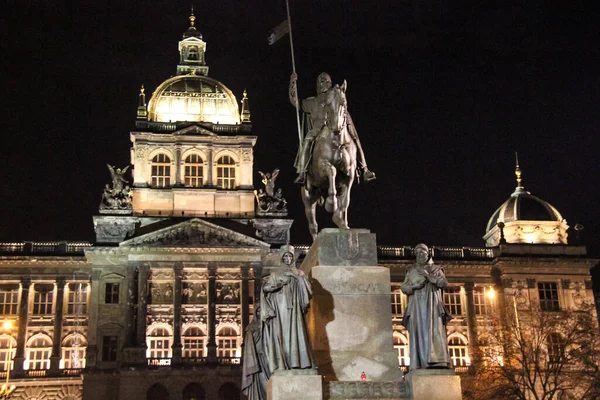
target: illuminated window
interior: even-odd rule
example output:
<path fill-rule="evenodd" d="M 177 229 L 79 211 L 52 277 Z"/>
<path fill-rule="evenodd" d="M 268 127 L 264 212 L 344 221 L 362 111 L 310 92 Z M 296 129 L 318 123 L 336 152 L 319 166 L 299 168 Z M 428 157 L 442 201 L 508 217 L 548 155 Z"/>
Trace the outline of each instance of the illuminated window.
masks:
<path fill-rule="evenodd" d="M 102 347 L 102 361 L 117 361 L 118 340 L 118 336 L 103 336 Z"/>
<path fill-rule="evenodd" d="M 217 350 L 219 358 L 232 358 L 237 357 L 238 353 L 238 337 L 237 333 L 234 328 L 228 327 L 224 327 L 219 330 L 217 341 Z"/>
<path fill-rule="evenodd" d="M 538 290 L 540 302 L 540 306 L 542 311 L 559 311 L 560 307 L 559 303 L 557 283 L 553 282 L 538 282 Z"/>
<path fill-rule="evenodd" d="M 226 155 L 221 157 L 217 162 L 217 187 L 224 189 L 231 189 L 235 188 L 235 162 L 232 157 Z"/>
<path fill-rule="evenodd" d="M 448 309 L 451 315 L 456 316 L 462 316 L 461 293 L 460 287 L 448 287 L 444 289 L 443 297 L 445 305 Z"/>
<path fill-rule="evenodd" d="M 147 358 L 159 358 L 157 359 L 171 358 L 172 337 L 167 329 L 163 327 L 155 327 L 150 333 L 147 337 Z"/>
<path fill-rule="evenodd" d="M 204 350 L 205 336 L 202 330 L 198 327 L 190 327 L 184 332 L 183 339 L 183 358 L 201 358 L 205 356 Z"/>
<path fill-rule="evenodd" d="M 33 315 L 48 315 L 52 314 L 53 308 L 53 285 L 40 285 L 36 284 L 35 289 L 33 309 Z"/>
<path fill-rule="evenodd" d="M 198 51 L 197 47 L 190 47 L 188 51 L 188 60 L 198 60 Z"/>
<path fill-rule="evenodd" d="M 489 315 L 491 308 L 490 300 L 486 295 L 486 291 L 484 287 L 475 287 L 473 291 L 474 306 L 476 315 Z"/>
<path fill-rule="evenodd" d="M 63 341 L 62 350 L 61 368 L 68 369 L 78 369 L 85 368 L 86 360 L 86 349 L 87 343 L 85 339 L 82 335 L 75 334 L 70 336 Z"/>
<path fill-rule="evenodd" d="M 199 155 L 195 154 L 192 154 L 185 158 L 184 171 L 184 183 L 186 187 L 201 187 L 203 183 L 203 161 Z"/>
<path fill-rule="evenodd" d="M 16 340 L 12 337 L 8 335 L 4 334 L 5 335 L 0 336 L 0 370 L 7 370 L 8 364 L 8 359 L 13 360 L 15 355 L 16 349 L 16 344 L 17 346 Z M 14 368 L 14 360 L 11 363 L 11 372 Z M 9 351 L 12 348 L 11 354 L 9 358 Z"/>
<path fill-rule="evenodd" d="M 33 370 L 41 370 L 50 368 L 50 359 L 52 343 L 48 337 L 42 336 L 34 336 L 29 342 L 26 349 L 27 359 L 26 357 L 25 363 L 26 369 Z"/>
<path fill-rule="evenodd" d="M 119 290 L 120 286 L 119 283 L 106 283 L 105 288 L 105 303 L 108 304 L 118 304 L 119 302 Z"/>
<path fill-rule="evenodd" d="M 468 355 L 468 349 L 467 344 L 465 340 L 458 336 L 454 336 L 448 339 L 448 346 L 451 359 L 454 366 L 469 366 L 470 362 Z"/>
<path fill-rule="evenodd" d="M 170 177 L 171 173 L 170 168 L 170 158 L 165 154 L 160 153 L 156 155 L 152 160 L 151 171 L 151 185 L 155 187 L 166 187 L 170 186 Z"/>
<path fill-rule="evenodd" d="M 391 293 L 391 297 L 392 317 L 401 317 L 403 313 L 404 306 L 403 301 L 403 295 L 401 291 L 399 286 L 393 285 Z"/>
<path fill-rule="evenodd" d="M 547 341 L 548 359 L 549 363 L 553 364 L 560 363 L 563 358 L 564 354 L 565 343 L 563 339 L 560 334 L 556 333 L 550 333 L 548 336 Z"/>
<path fill-rule="evenodd" d="M 398 354 L 398 358 L 399 366 L 409 366 L 410 364 L 409 349 L 408 342 L 404 336 L 394 331 L 393 339 L 394 343 L 394 347 Z"/>
<path fill-rule="evenodd" d="M 0 313 L 3 315 L 17 315 L 18 299 L 18 288 L 15 284 L 15 286 L 4 286 L 0 287 Z"/>
<path fill-rule="evenodd" d="M 67 313 L 71 315 L 82 315 L 87 313 L 87 293 L 88 285 L 84 283 L 73 283 L 69 285 L 68 302 Z"/>

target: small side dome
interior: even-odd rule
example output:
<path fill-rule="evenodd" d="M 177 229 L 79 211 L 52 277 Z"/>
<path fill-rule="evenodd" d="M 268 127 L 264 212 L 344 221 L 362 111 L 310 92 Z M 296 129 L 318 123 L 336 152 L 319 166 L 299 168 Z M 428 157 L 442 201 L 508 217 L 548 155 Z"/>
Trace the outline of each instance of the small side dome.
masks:
<path fill-rule="evenodd" d="M 209 77 L 191 74 L 172 77 L 161 84 L 153 94 L 148 106 L 148 121 L 165 122 L 187 121 L 208 122 L 216 124 L 240 124 L 240 116 L 236 98 L 230 90 L 222 83 Z"/>
<path fill-rule="evenodd" d="M 515 173 L 517 177 L 517 187 L 510 197 L 493 213 L 486 226 L 486 233 L 483 238 L 486 242 L 486 246 L 492 247 L 502 243 L 563 244 L 567 244 L 567 235 L 568 225 L 556 208 L 547 202 L 527 192 L 521 184 L 521 171 L 517 160 Z M 498 224 L 502 222 L 502 228 Z"/>

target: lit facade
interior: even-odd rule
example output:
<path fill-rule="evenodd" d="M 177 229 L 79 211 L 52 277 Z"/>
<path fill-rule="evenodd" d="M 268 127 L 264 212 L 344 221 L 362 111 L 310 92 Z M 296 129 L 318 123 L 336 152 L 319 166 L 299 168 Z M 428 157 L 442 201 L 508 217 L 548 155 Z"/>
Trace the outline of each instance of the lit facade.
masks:
<path fill-rule="evenodd" d="M 0 307 L 4 320 L 14 321 L 15 327 L 0 334 L 0 378 L 4 378 L 12 358 L 10 382 L 16 386 L 12 399 L 226 399 L 239 398 L 243 333 L 252 317 L 262 277 L 279 264 L 280 245 L 288 243 L 292 221 L 282 217 L 257 216 L 255 210 L 253 168 L 255 137 L 252 133 L 246 93 L 239 108 L 235 96 L 221 83 L 209 77 L 205 58 L 206 44 L 192 22 L 179 45 L 180 61 L 176 75 L 159 86 L 147 105 L 142 91 L 135 129 L 131 134 L 132 211 L 118 212 L 105 211 L 93 217 L 96 243 L 44 243 L 28 242 L 0 243 Z M 444 293 L 444 303 L 454 318 L 448 325 L 448 345 L 456 371 L 467 373 L 478 341 L 491 328 L 489 316 L 502 312 L 505 302 L 514 299 L 520 312 L 539 306 L 549 312 L 577 307 L 584 302 L 594 302 L 589 271 L 598 261 L 587 257 L 584 247 L 567 245 L 567 226 L 557 210 L 521 189 L 519 170 L 517 191 L 494 215 L 486 231 L 486 247 L 432 247 L 433 261 L 443 265 L 450 285 Z M 392 279 L 391 303 L 395 344 L 400 369 L 409 365 L 408 336 L 401 323 L 407 300 L 399 288 L 414 258 L 411 247 L 378 247 L 378 263 L 389 268 Z M 548 215 L 526 214 L 523 205 L 534 200 Z M 526 226 L 546 233 L 524 238 Z M 295 247 L 299 260 L 306 254 L 307 247 Z"/>

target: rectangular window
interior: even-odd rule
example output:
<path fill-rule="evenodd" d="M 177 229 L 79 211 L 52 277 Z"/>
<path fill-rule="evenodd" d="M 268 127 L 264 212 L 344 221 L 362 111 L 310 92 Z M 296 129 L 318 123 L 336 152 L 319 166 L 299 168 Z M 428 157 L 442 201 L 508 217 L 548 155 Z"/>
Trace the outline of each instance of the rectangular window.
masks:
<path fill-rule="evenodd" d="M 391 301 L 392 313 L 392 317 L 401 317 L 403 312 L 403 298 L 401 290 L 399 286 L 393 285 L 392 284 Z"/>
<path fill-rule="evenodd" d="M 204 357 L 204 338 L 195 338 L 184 338 L 184 345 L 183 358 L 200 358 Z"/>
<path fill-rule="evenodd" d="M 462 316 L 461 293 L 460 287 L 448 287 L 444 289 L 444 303 L 447 308 L 452 316 Z"/>
<path fill-rule="evenodd" d="M 118 340 L 117 336 L 103 336 L 102 349 L 102 361 L 117 361 L 117 348 Z"/>
<path fill-rule="evenodd" d="M 119 283 L 106 283 L 105 290 L 105 303 L 108 304 L 118 304 L 119 302 Z"/>
<path fill-rule="evenodd" d="M 17 312 L 18 302 L 18 287 L 4 286 L 0 288 L 0 313 L 3 315 L 16 315 L 18 311 Z"/>
<path fill-rule="evenodd" d="M 490 311 L 490 306 L 486 291 L 484 287 L 475 287 L 473 291 L 473 296 L 475 312 L 476 315 L 489 315 Z"/>
<path fill-rule="evenodd" d="M 220 338 L 217 343 L 218 347 L 217 352 L 217 356 L 220 357 L 229 358 L 236 357 L 237 349 L 237 338 Z"/>
<path fill-rule="evenodd" d="M 49 290 L 45 290 L 41 291 L 36 290 L 34 296 L 33 315 L 48 315 L 52 314 L 53 308 L 53 291 Z"/>
<path fill-rule="evenodd" d="M 560 309 L 558 295 L 558 287 L 556 282 L 538 282 L 538 290 L 540 302 L 540 306 L 542 311 L 559 311 Z"/>
<path fill-rule="evenodd" d="M 68 302 L 67 313 L 71 315 L 82 315 L 87 313 L 87 284 L 81 283 L 75 283 L 73 284 L 69 284 Z"/>

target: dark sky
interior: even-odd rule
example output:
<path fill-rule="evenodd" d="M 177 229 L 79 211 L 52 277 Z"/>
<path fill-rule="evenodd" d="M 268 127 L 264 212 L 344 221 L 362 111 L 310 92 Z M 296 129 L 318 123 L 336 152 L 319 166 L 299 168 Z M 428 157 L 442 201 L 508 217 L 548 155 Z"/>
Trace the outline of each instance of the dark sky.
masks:
<path fill-rule="evenodd" d="M 338 84 L 347 79 L 349 107 L 364 146 L 370 168 L 378 174 L 376 183 L 354 187 L 349 218 L 352 227 L 368 228 L 377 233 L 379 244 L 413 245 L 420 241 L 437 245 L 481 245 L 488 217 L 514 191 L 514 151 L 518 151 L 526 189 L 555 206 L 571 226 L 581 222 L 591 251 L 599 254 L 600 222 L 598 156 L 600 67 L 598 13 L 591 3 L 571 1 L 556 7 L 541 1 L 459 1 L 451 2 L 291 0 L 300 97 L 314 95 L 317 73 L 327 70 Z M 14 1 L 3 14 L 2 77 L 0 200 L 3 215 L 0 240 L 93 240 L 92 215 L 96 214 L 103 186 L 111 179 L 105 163 L 122 166 L 129 163 L 129 132 L 133 130 L 140 83 L 150 95 L 157 85 L 174 74 L 178 60 L 177 44 L 188 25 L 190 1 L 120 1 L 41 2 Z M 255 170 L 283 169 L 278 182 L 288 199 L 294 223 L 292 237 L 295 243 L 307 243 L 309 238 L 291 165 L 297 148 L 294 112 L 286 97 L 291 65 L 287 40 L 268 47 L 265 34 L 285 18 L 284 0 L 196 2 L 197 25 L 207 43 L 208 75 L 225 83 L 240 100 L 243 89 L 248 89 L 254 133 L 259 138 L 255 151 Z M 322 226 L 330 226 L 329 218 L 321 217 Z"/>

